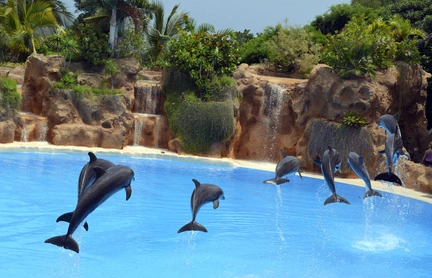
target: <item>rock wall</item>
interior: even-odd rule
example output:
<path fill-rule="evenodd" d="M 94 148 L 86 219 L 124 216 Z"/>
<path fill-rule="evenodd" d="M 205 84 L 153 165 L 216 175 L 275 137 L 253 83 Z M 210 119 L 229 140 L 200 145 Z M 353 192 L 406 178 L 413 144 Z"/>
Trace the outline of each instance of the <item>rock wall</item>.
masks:
<path fill-rule="evenodd" d="M 316 156 L 320 156 L 330 143 L 335 149 L 342 150 L 344 160 L 349 151 L 355 151 L 368 158 L 369 173 L 372 178 L 385 169 L 385 157 L 377 152 L 383 149 L 386 137 L 385 130 L 376 128 L 379 115 L 400 113 L 399 122 L 405 147 L 414 162 L 419 162 L 432 136 L 426 129 L 427 123 L 425 111 L 427 79 L 431 75 L 418 68 L 400 64 L 377 75 L 376 79 L 369 78 L 350 80 L 341 79 L 331 68 L 325 65 L 318 65 L 312 71 L 308 80 L 301 80 L 260 76 L 256 68 L 245 65 L 239 66 L 235 75 L 243 96 L 239 111 L 236 134 L 227 144 L 227 156 L 238 159 L 269 160 L 276 163 L 280 158 L 279 148 L 283 148 L 289 155 L 295 155 L 300 159 L 302 168 L 308 171 L 320 171 L 313 161 Z M 400 169 L 410 172 L 413 167 L 418 175 L 405 175 L 402 180 L 406 186 L 427 192 L 432 192 L 432 183 L 430 177 L 432 169 L 426 168 L 422 165 L 400 159 Z M 331 123 L 341 123 L 347 110 L 357 112 L 370 123 L 364 129 L 347 128 L 340 130 L 334 128 Z M 344 176 L 355 175 L 345 167 Z"/>
<path fill-rule="evenodd" d="M 262 68 L 242 64 L 234 74 L 241 94 L 241 101 L 236 109 L 236 130 L 232 137 L 223 144 L 212 149 L 208 155 L 240 159 L 277 162 L 280 158 L 280 148 L 300 159 L 302 170 L 320 171 L 312 161 L 330 145 L 341 151 L 344 159 L 349 151 L 355 151 L 367 158 L 369 173 L 372 178 L 385 169 L 385 157 L 377 152 L 383 149 L 386 136 L 384 130 L 376 128 L 379 115 L 398 113 L 405 148 L 410 154 L 412 162 L 400 158 L 399 173 L 405 186 L 432 194 L 432 168 L 426 168 L 418 163 L 432 137 L 426 128 L 425 108 L 427 79 L 430 75 L 419 68 L 400 64 L 384 72 L 380 72 L 375 79 L 369 78 L 350 80 L 342 79 L 327 65 L 318 65 L 312 70 L 309 79 L 294 79 L 264 76 Z M 121 71 L 115 80 L 115 87 L 121 89 L 125 94 L 93 98 L 83 97 L 70 90 L 52 89 L 53 83 L 61 77 L 58 56 L 35 55 L 28 58 L 22 86 L 23 103 L 21 108 L 24 112 L 17 127 L 13 120 L 3 121 L 0 137 L 2 143 L 25 138 L 29 141 L 38 140 L 35 129 L 44 122 L 47 130 L 46 140 L 51 144 L 114 148 L 120 149 L 127 145 L 139 145 L 168 149 L 182 153 L 181 143 L 171 135 L 168 120 L 163 110 L 164 97 L 160 92 L 160 73 L 140 71 L 139 64 L 132 60 L 120 60 L 116 62 Z M 71 69 L 78 77 L 79 84 L 97 86 L 110 82 L 110 77 L 102 74 L 88 74 L 82 64 L 72 64 Z M 347 110 L 357 112 L 369 122 L 368 126 L 360 129 L 339 127 Z M 347 167 L 343 167 L 343 176 L 356 177 Z M 31 131 L 23 132 L 31 126 Z"/>

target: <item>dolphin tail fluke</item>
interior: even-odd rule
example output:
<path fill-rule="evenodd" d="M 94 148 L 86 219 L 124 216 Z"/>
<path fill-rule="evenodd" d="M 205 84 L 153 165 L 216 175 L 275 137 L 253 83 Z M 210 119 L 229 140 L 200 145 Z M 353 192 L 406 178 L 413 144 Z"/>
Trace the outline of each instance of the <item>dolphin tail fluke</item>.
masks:
<path fill-rule="evenodd" d="M 379 192 L 372 189 L 370 190 L 369 190 L 364 194 L 363 199 L 367 198 L 368 197 L 376 196 L 383 197 Z"/>
<path fill-rule="evenodd" d="M 78 244 L 72 237 L 67 235 L 62 235 L 64 236 L 58 236 L 50 238 L 46 240 L 45 239 L 45 243 L 50 243 L 56 245 L 60 247 L 65 247 L 63 248 L 67 249 L 77 252 L 75 253 L 79 253 L 79 248 Z"/>
<path fill-rule="evenodd" d="M 207 229 L 203 226 L 197 222 L 195 221 L 191 221 L 193 222 L 188 223 L 178 230 L 178 234 L 179 233 L 187 231 L 198 231 L 207 232 Z"/>
<path fill-rule="evenodd" d="M 330 203 L 343 203 L 350 204 L 350 202 L 346 199 L 344 197 L 340 196 L 335 193 L 329 197 L 325 200 L 324 205 L 326 205 Z"/>
<path fill-rule="evenodd" d="M 278 185 L 288 182 L 290 182 L 290 180 L 285 178 L 275 178 L 273 179 L 269 179 L 264 181 L 263 183 L 269 184 L 273 184 Z"/>
<path fill-rule="evenodd" d="M 62 215 L 57 218 L 56 222 L 58 222 L 62 221 L 70 223 L 71 217 L 72 219 L 73 212 L 69 212 L 67 213 L 66 213 Z M 86 221 L 83 225 L 83 227 L 84 227 L 87 232 L 88 230 L 88 224 Z"/>
<path fill-rule="evenodd" d="M 385 172 L 377 175 L 374 179 L 375 181 L 380 180 L 381 180 L 398 184 L 398 185 L 402 186 L 402 183 L 400 179 L 396 174 L 389 172 Z"/>

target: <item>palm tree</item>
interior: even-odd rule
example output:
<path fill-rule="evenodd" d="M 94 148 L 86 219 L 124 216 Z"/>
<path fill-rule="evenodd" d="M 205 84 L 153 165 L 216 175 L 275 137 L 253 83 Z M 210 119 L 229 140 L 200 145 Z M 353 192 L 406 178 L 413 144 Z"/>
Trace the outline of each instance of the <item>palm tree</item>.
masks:
<path fill-rule="evenodd" d="M 53 0 L 8 0 L 0 10 L 0 29 L 3 35 L 6 39 L 6 45 L 10 51 L 16 55 L 23 53 L 27 54 L 32 52 L 36 54 L 36 48 L 42 43 L 44 38 L 54 33 L 61 27 L 59 23 L 58 18 L 64 24 L 72 20 L 72 16 L 67 11 L 61 1 Z"/>
<path fill-rule="evenodd" d="M 149 25 L 146 32 L 148 39 L 150 47 L 150 58 L 152 62 L 155 62 L 164 48 L 166 44 L 171 38 L 177 34 L 179 28 L 184 27 L 188 19 L 186 12 L 177 12 L 179 5 L 175 5 L 172 9 L 170 14 L 165 22 L 164 13 L 164 7 L 161 1 L 157 1 L 153 3 L 155 4 L 156 9 L 153 20 L 153 24 Z"/>
<path fill-rule="evenodd" d="M 135 28 L 135 33 L 138 33 L 142 31 L 146 22 L 146 14 L 150 13 L 152 7 L 147 0 L 98 0 L 90 2 L 87 6 L 91 9 L 97 8 L 93 15 L 85 18 L 85 22 L 96 22 L 100 25 L 109 26 L 109 45 L 113 54 L 116 45 L 118 40 L 118 34 L 124 24 L 124 20 L 128 17 L 132 18 Z M 90 1 L 81 1 L 85 3 Z"/>

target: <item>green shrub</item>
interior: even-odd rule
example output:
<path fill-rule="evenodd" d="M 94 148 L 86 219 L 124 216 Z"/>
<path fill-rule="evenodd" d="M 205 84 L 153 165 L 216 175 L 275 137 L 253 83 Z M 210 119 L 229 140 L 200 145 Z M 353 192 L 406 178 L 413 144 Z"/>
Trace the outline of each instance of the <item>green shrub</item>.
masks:
<path fill-rule="evenodd" d="M 230 137 L 234 131 L 234 113 L 232 101 L 218 102 L 196 102 L 182 101 L 174 110 L 172 105 L 171 109 L 167 109 L 171 129 L 176 138 L 180 140 L 184 149 L 188 153 L 197 154 L 206 153 L 214 143 L 222 143 Z"/>
<path fill-rule="evenodd" d="M 292 73 L 297 72 L 303 74 L 307 74 L 312 70 L 313 66 L 317 64 L 319 59 L 319 45 L 312 42 L 312 35 L 305 28 L 297 27 L 293 27 L 286 24 L 285 26 L 278 28 L 279 30 L 273 38 L 269 47 L 270 53 L 270 62 L 274 65 L 276 70 L 287 73 Z"/>
<path fill-rule="evenodd" d="M 17 88 L 16 82 L 14 80 L 7 78 L 0 78 L 0 91 L 2 102 L 2 107 L 4 108 L 19 109 L 21 102 L 21 95 L 18 93 Z"/>
<path fill-rule="evenodd" d="M 360 127 L 365 126 L 369 124 L 367 120 L 359 115 L 359 113 L 352 111 L 347 111 L 344 116 L 343 119 L 343 125 L 351 127 Z"/>
<path fill-rule="evenodd" d="M 198 97 L 204 99 L 206 95 L 216 93 L 213 91 L 209 91 L 214 78 L 224 75 L 232 75 L 238 63 L 237 42 L 228 34 L 210 34 L 205 32 L 195 33 L 188 33 L 185 31 L 180 31 L 177 36 L 168 43 L 168 51 L 164 53 L 163 60 L 164 66 L 187 73 L 194 82 L 196 87 L 196 92 Z M 218 96 L 210 96 L 213 98 Z"/>
<path fill-rule="evenodd" d="M 110 58 L 110 50 L 108 44 L 108 35 L 104 33 L 96 26 L 92 24 L 80 24 L 78 27 L 77 38 L 78 36 L 78 44 L 80 45 L 81 53 L 82 58 L 87 61 L 95 65 L 100 65 L 104 64 L 106 59 Z"/>
<path fill-rule="evenodd" d="M 362 18 L 353 18 L 345 27 L 344 31 L 338 34 L 327 37 L 328 39 L 321 57 L 322 61 L 332 67 L 341 77 L 368 76 L 374 76 L 376 70 L 385 69 L 393 65 L 393 61 L 405 61 L 414 64 L 420 62 L 420 56 L 414 38 L 423 35 L 421 31 L 410 27 L 408 22 L 397 16 L 386 22 L 377 20 L 368 25 Z"/>
<path fill-rule="evenodd" d="M 280 24 L 275 27 L 269 27 L 271 26 L 265 28 L 263 33 L 259 33 L 256 38 L 254 38 L 243 43 L 239 49 L 239 57 L 240 63 L 246 63 L 250 65 L 252 64 L 263 63 L 269 59 L 270 55 L 270 42 L 274 36 L 279 32 Z"/>

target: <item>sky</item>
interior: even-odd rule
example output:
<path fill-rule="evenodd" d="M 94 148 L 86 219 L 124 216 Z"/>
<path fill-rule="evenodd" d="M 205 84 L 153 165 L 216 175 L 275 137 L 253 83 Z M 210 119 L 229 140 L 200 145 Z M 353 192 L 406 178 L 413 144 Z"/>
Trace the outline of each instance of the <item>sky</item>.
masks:
<path fill-rule="evenodd" d="M 268 26 L 274 26 L 279 23 L 283 23 L 287 19 L 289 25 L 296 26 L 303 26 L 314 20 L 317 15 L 321 15 L 328 11 L 330 6 L 343 3 L 350 3 L 350 0 L 160 0 L 164 4 L 165 12 L 165 16 L 168 16 L 175 4 L 180 4 L 179 11 L 188 12 L 190 17 L 194 18 L 198 24 L 209 23 L 215 26 L 216 30 L 222 30 L 227 28 L 231 28 L 235 31 L 243 31 L 248 28 L 252 34 L 260 33 Z M 73 0 L 64 0 L 71 12 L 75 11 Z"/>

